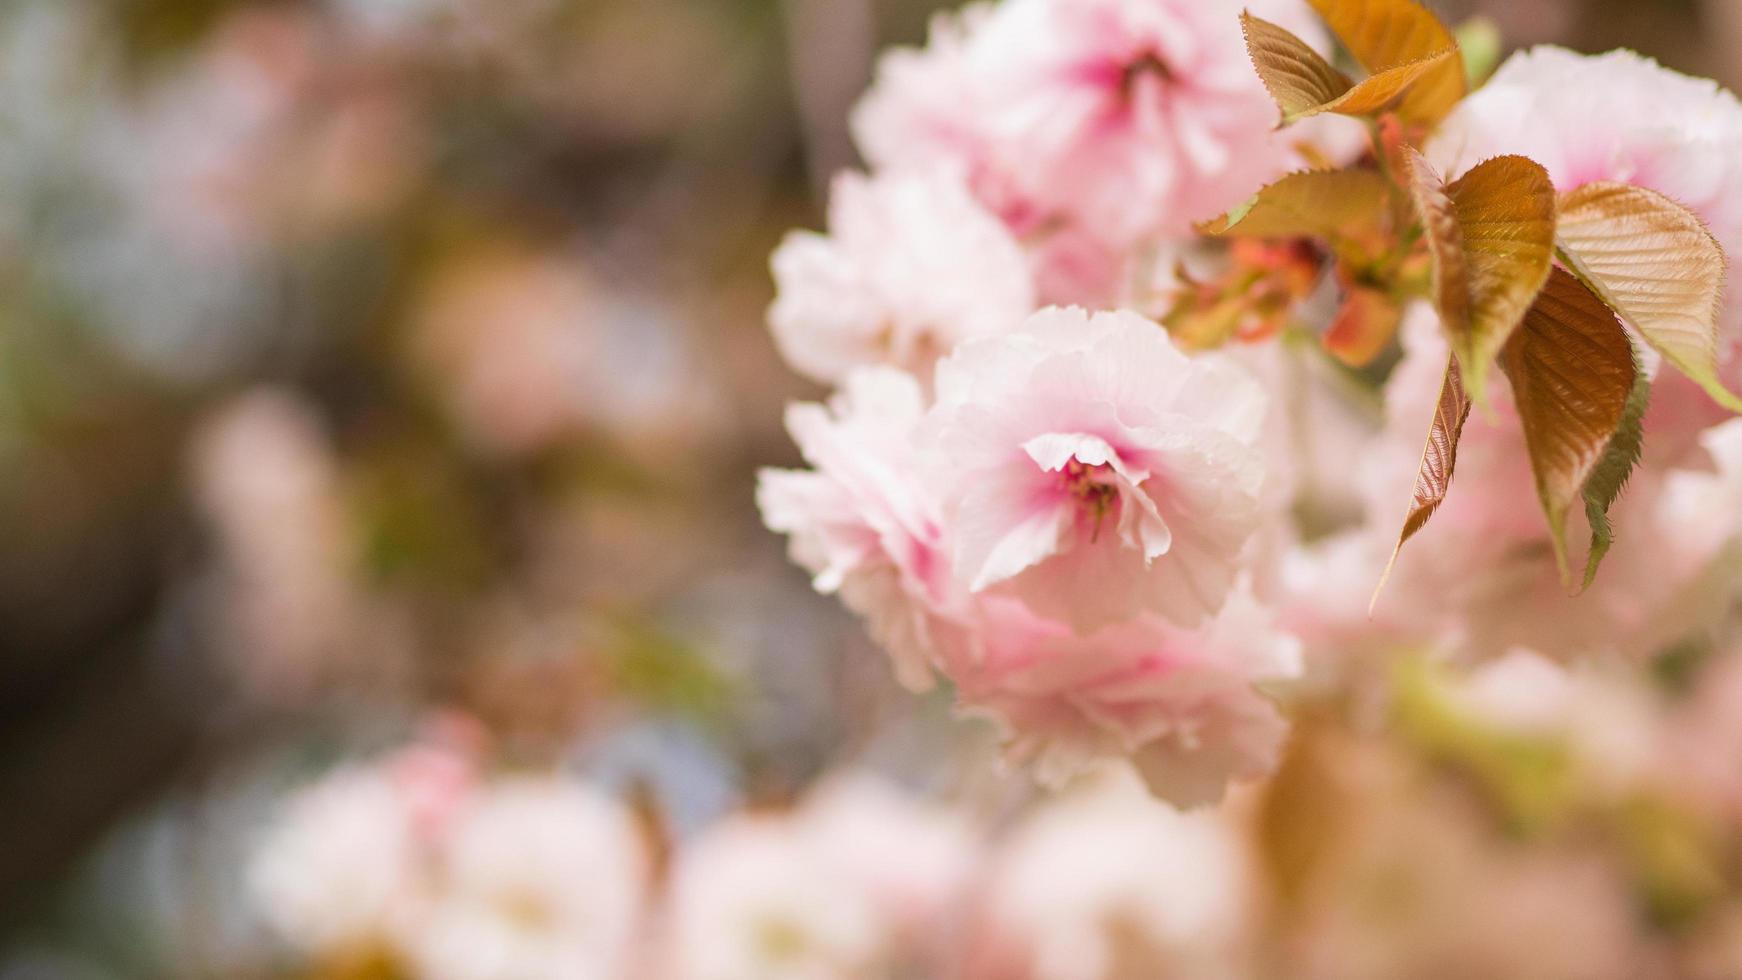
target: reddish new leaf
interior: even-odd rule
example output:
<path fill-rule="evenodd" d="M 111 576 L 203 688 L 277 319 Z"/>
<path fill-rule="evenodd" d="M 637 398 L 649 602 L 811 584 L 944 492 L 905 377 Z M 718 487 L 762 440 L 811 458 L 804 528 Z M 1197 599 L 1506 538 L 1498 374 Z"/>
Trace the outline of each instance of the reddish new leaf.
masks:
<path fill-rule="evenodd" d="M 1361 64 L 1375 75 L 1436 56 L 1442 52 L 1453 52 L 1452 56 L 1439 60 L 1413 83 L 1398 104 L 1397 114 L 1407 121 L 1419 125 L 1432 125 L 1446 116 L 1467 91 L 1465 72 L 1454 35 L 1429 10 L 1412 0 L 1311 0 L 1312 7 L 1326 20 L 1332 30 Z"/>
<path fill-rule="evenodd" d="M 1526 439 L 1539 498 L 1548 521 L 1557 562 L 1564 579 L 1569 579 L 1565 542 L 1566 520 L 1571 507 L 1579 502 L 1627 416 L 1630 399 L 1634 397 L 1638 372 L 1630 339 L 1612 311 L 1573 275 L 1557 267 L 1501 355 L 1501 364 L 1511 382 L 1518 414 Z"/>
<path fill-rule="evenodd" d="M 1553 257 L 1556 209 L 1554 189 L 1544 168 L 1525 157 L 1501 156 L 1482 162 L 1448 187 L 1417 152 L 1409 151 L 1409 180 L 1434 266 L 1434 300 L 1451 347 L 1458 358 L 1467 390 L 1477 402 L 1485 402 L 1487 377 L 1492 362 L 1517 327 L 1548 276 Z"/>
<path fill-rule="evenodd" d="M 1697 215 L 1668 197 L 1645 188 L 1610 182 L 1589 183 L 1561 197 L 1557 241 L 1565 262 L 1638 332 L 1643 339 L 1729 410 L 1742 412 L 1742 399 L 1725 388 L 1718 375 L 1718 312 L 1727 263 L 1721 247 Z"/>
<path fill-rule="evenodd" d="M 1405 543 L 1423 527 L 1443 502 L 1449 490 L 1455 469 L 1458 445 L 1464 425 L 1471 411 L 1472 403 L 1463 386 L 1457 359 L 1449 356 L 1440 394 L 1419 465 L 1410 508 L 1406 516 L 1399 539 L 1373 598 L 1375 604 Z"/>
<path fill-rule="evenodd" d="M 1279 26 L 1246 13 L 1241 16 L 1249 54 L 1259 76 L 1282 111 L 1284 124 L 1326 112 L 1352 116 L 1372 115 L 1393 105 L 1417 82 L 1440 69 L 1447 61 L 1457 61 L 1457 50 L 1450 46 L 1372 73 L 1358 84 L 1351 81 L 1296 35 Z"/>

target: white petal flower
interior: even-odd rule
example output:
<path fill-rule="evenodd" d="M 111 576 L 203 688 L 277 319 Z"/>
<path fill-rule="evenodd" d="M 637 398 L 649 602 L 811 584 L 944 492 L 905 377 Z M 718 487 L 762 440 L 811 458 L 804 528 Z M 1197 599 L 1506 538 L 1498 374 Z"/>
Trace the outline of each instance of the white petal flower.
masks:
<path fill-rule="evenodd" d="M 1042 808 L 1017 829 L 1000 860 L 988 891 L 986 938 L 966 975 L 973 980 L 1019 976 L 1047 980 L 1097 980 L 1108 977 L 1218 977 L 1242 975 L 1236 964 L 1256 885 L 1235 829 L 1220 813 L 1179 814 L 1147 797 L 1132 782 L 1109 780 L 1081 795 Z"/>
<path fill-rule="evenodd" d="M 977 866 L 978 852 L 967 824 L 958 814 L 918 802 L 870 775 L 838 776 L 814 791 L 798 809 L 789 812 L 739 816 L 718 825 L 683 849 L 674 871 L 662 976 L 680 980 L 829 980 L 889 976 L 895 963 L 937 964 L 958 942 L 955 919 Z"/>
<path fill-rule="evenodd" d="M 887 935 L 871 896 L 832 878 L 795 833 L 788 818 L 771 816 L 740 816 L 718 825 L 685 848 L 671 885 L 670 932 L 664 948 L 672 962 L 664 974 L 678 980 L 818 980 L 869 975 L 883 951 Z"/>
<path fill-rule="evenodd" d="M 281 820 L 262 841 L 248 869 L 249 892 L 268 923 L 293 946 L 314 956 L 337 956 L 382 948 L 390 942 L 420 899 L 422 882 L 413 813 L 390 779 L 375 769 L 347 768 L 336 771 L 290 799 Z"/>
<path fill-rule="evenodd" d="M 442 888 L 425 925 L 410 939 L 420 976 L 437 980 L 520 980 L 531 976 L 571 980 L 614 980 L 628 969 L 641 920 L 641 906 L 648 886 L 649 858 L 631 815 L 618 804 L 577 783 L 526 777 L 502 781 L 485 792 L 458 818 L 444 852 Z"/>

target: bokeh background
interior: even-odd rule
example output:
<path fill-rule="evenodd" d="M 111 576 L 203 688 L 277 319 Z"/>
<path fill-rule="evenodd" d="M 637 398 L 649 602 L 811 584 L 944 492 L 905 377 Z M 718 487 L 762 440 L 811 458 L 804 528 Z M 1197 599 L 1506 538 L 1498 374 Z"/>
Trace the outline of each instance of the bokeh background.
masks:
<path fill-rule="evenodd" d="M 951 720 L 947 698 L 902 694 L 856 622 L 789 565 L 752 506 L 755 469 L 797 461 L 780 425 L 784 402 L 819 394 L 780 365 L 762 321 L 771 292 L 766 259 L 787 228 L 818 226 L 828 174 L 855 163 L 846 118 L 884 46 L 923 38 L 929 0 L 6 0 L 0 22 L 0 977 L 268 976 L 282 965 L 234 895 L 249 836 L 286 789 L 338 760 L 378 753 L 441 724 L 467 725 L 499 765 L 562 765 L 651 807 L 675 838 L 737 808 L 788 803 L 830 769 L 869 766 L 921 792 L 1019 809 L 1032 791 L 994 768 L 991 730 Z M 1485 13 L 1513 46 L 1553 40 L 1590 52 L 1629 45 L 1678 69 L 1742 85 L 1742 4 L 1733 0 L 1450 0 L 1437 6 L 1450 22 Z"/>

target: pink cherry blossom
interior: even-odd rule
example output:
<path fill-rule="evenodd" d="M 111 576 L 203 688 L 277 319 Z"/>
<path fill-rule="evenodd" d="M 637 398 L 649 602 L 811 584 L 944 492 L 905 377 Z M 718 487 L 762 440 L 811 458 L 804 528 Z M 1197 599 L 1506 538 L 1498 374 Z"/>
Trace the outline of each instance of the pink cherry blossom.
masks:
<path fill-rule="evenodd" d="M 876 167 L 901 168 L 955 167 L 981 181 L 991 166 L 980 132 L 969 53 L 987 21 L 997 15 L 998 5 L 981 0 L 954 12 L 942 11 L 933 15 L 925 48 L 893 48 L 879 59 L 876 82 L 854 109 L 851 121 L 854 137 L 866 159 Z"/>
<path fill-rule="evenodd" d="M 1270 768 L 1286 725 L 1255 685 L 1299 672 L 1295 641 L 1273 630 L 1247 588 L 1236 589 L 1246 540 L 1261 520 L 1262 463 L 1256 448 L 1266 402 L 1245 370 L 1217 357 L 1189 358 L 1173 347 L 1160 327 L 1135 315 L 1052 310 L 1036 314 L 1010 334 L 966 344 L 937 368 L 937 402 L 926 411 L 918 381 L 890 368 L 853 371 L 831 406 L 794 405 L 787 423 L 813 471 L 764 471 L 758 493 L 764 520 L 789 536 L 793 559 L 813 573 L 819 591 L 839 592 L 889 651 L 901 681 L 921 689 L 939 672 L 955 683 L 961 708 L 994 718 L 1005 731 L 1010 757 L 1058 779 L 1094 760 L 1131 755 L 1157 793 L 1186 803 L 1218 798 L 1229 779 L 1255 776 Z"/>
<path fill-rule="evenodd" d="M 818 592 L 839 593 L 847 606 L 866 618 L 871 633 L 892 657 L 898 678 L 910 688 L 923 689 L 932 684 L 931 664 L 938 630 L 946 627 L 939 613 L 953 601 L 949 562 L 938 503 L 922 481 L 916 439 L 924 407 L 922 391 L 913 377 L 890 368 L 867 368 L 852 374 L 829 408 L 811 404 L 793 405 L 787 412 L 788 428 L 813 471 L 764 470 L 760 476 L 757 499 L 765 522 L 773 530 L 789 534 L 792 560 L 812 572 Z"/>
<path fill-rule="evenodd" d="M 904 945 L 912 947 L 948 947 L 954 918 L 977 873 L 980 854 L 974 829 L 963 813 L 917 799 L 892 784 L 870 774 L 850 772 L 833 776 L 810 792 L 798 820 L 801 833 L 840 885 L 866 895 L 890 932 Z"/>
<path fill-rule="evenodd" d="M 253 695 L 286 704 L 310 697 L 338 679 L 356 675 L 361 659 L 355 656 L 355 635 L 361 609 L 350 571 L 355 560 L 340 497 L 341 469 L 315 409 L 283 389 L 259 388 L 222 407 L 198 432 L 193 451 L 193 480 L 199 502 L 223 549 L 222 601 L 214 604 L 215 627 L 228 641 L 223 649 L 236 652 L 231 664 Z"/>
<path fill-rule="evenodd" d="M 1023 251 L 998 219 L 976 202 L 960 179 L 942 171 L 865 176 L 844 172 L 833 183 L 829 217 L 830 235 L 794 232 L 774 255 L 773 266 L 779 292 L 769 318 L 782 354 L 799 371 L 819 381 L 838 382 L 854 366 L 889 363 L 926 378 L 935 362 L 963 340 L 1001 330 L 1033 309 L 1033 289 Z"/>
<path fill-rule="evenodd" d="M 1120 297 L 1123 266 L 1139 242 L 1188 233 L 1191 222 L 1225 211 L 1296 162 L 1296 142 L 1326 143 L 1333 158 L 1348 152 L 1347 129 L 1321 125 L 1283 136 L 1275 132 L 1277 112 L 1250 65 L 1239 26 L 1240 3 L 1217 0 L 1011 0 L 996 6 L 978 5 L 935 19 L 928 48 L 890 53 L 854 117 L 854 132 L 869 161 L 882 168 L 949 165 L 968 175 L 976 194 L 1030 245 L 1043 301 L 1108 303 Z M 1293 0 L 1270 0 L 1248 5 L 1323 44 L 1324 34 L 1303 5 Z"/>
<path fill-rule="evenodd" d="M 992 719 L 1003 730 L 1008 758 L 1033 767 L 1041 781 L 1058 785 L 1097 761 L 1128 758 L 1155 794 L 1184 807 L 1220 800 L 1229 781 L 1260 777 L 1273 767 L 1288 726 L 1278 709 L 1253 685 L 1286 681 L 1301 672 L 1298 641 L 1272 628 L 1268 615 L 1244 589 L 1234 595 L 1214 622 L 1199 630 L 1184 630 L 1156 617 L 1145 617 L 1083 637 L 1056 622 L 1035 616 L 1017 602 L 993 599 L 982 603 L 975 646 L 949 665 L 963 710 Z"/>
<path fill-rule="evenodd" d="M 1129 242 L 1162 230 L 1182 230 L 1191 219 L 1209 217 L 1244 198 L 1283 165 L 1284 156 L 1272 132 L 1277 114 L 1248 60 L 1234 4 L 1181 0 L 1011 0 L 988 22 L 969 56 L 980 89 L 984 134 L 996 159 L 1008 169 L 1013 190 L 1036 209 L 1039 220 L 1063 214 L 1116 242 Z"/>
<path fill-rule="evenodd" d="M 1036 611 L 1087 632 L 1152 611 L 1186 627 L 1203 622 L 1217 611 L 1234 580 L 1244 545 L 1259 523 L 1264 466 L 1256 445 L 1265 409 L 1263 393 L 1242 369 L 1215 356 L 1189 358 L 1174 347 L 1160 327 L 1134 314 L 1052 309 L 1036 314 L 1012 334 L 964 345 L 937 369 L 938 400 L 928 419 L 937 476 L 953 531 L 956 579 L 966 590 L 1015 596 Z"/>

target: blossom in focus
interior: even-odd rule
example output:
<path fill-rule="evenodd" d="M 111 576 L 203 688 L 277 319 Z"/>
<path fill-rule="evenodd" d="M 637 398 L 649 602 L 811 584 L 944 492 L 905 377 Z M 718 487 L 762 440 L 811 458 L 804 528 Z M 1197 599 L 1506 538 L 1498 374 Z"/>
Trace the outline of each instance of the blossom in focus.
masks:
<path fill-rule="evenodd" d="M 1273 628 L 1269 615 L 1243 588 L 1231 598 L 1218 618 L 1203 628 L 1187 631 L 1150 615 L 1082 637 L 1055 621 L 1034 616 L 1018 603 L 997 599 L 985 601 L 974 653 L 949 666 L 960 704 L 967 712 L 987 716 L 1003 729 L 1008 757 L 1032 766 L 1041 780 L 1058 786 L 1101 760 L 1127 759 L 1154 794 L 1183 807 L 1219 802 L 1229 782 L 1260 777 L 1273 768 L 1289 728 L 1286 719 L 1256 685 L 1288 682 L 1302 671 L 1298 640 Z"/>
<path fill-rule="evenodd" d="M 853 366 L 888 364 L 927 378 L 934 363 L 963 340 L 995 333 L 1033 310 L 1033 292 L 1023 251 L 997 218 L 976 202 L 958 177 L 940 170 L 865 176 L 845 172 L 832 183 L 828 235 L 794 231 L 772 258 L 778 293 L 769 320 L 782 353 L 794 368 L 820 382 L 839 382 Z"/>
<path fill-rule="evenodd" d="M 789 534 L 792 560 L 811 572 L 818 592 L 839 593 L 847 606 L 864 617 L 874 638 L 891 654 L 899 680 L 914 690 L 930 687 L 938 631 L 948 627 L 939 614 L 954 602 L 949 560 L 938 503 L 921 479 L 916 438 L 925 407 L 920 386 L 911 376 L 889 368 L 872 368 L 853 373 L 828 408 L 812 404 L 793 405 L 787 412 L 788 428 L 813 471 L 764 470 L 760 476 L 757 496 L 763 519 L 772 530 Z"/>
<path fill-rule="evenodd" d="M 437 980 L 512 980 L 535 977 L 609 980 L 624 975 L 635 949 L 651 860 L 634 820 L 623 806 L 580 784 L 548 778 L 504 779 L 477 795 L 456 819 L 441 856 L 438 898 L 410 943 L 421 976 Z"/>
<path fill-rule="evenodd" d="M 1131 782 L 1109 778 L 1077 796 L 1042 807 L 1017 829 L 999 856 L 988 885 L 983 916 L 964 976 L 972 980 L 1099 980 L 1111 977 L 1236 977 L 1255 884 L 1241 840 L 1225 815 L 1208 812 L 1181 814 L 1149 799 Z"/>
<path fill-rule="evenodd" d="M 1182 626 L 1196 626 L 1216 613 L 1233 584 L 1243 548 L 1259 522 L 1264 463 L 1256 447 L 1265 410 L 1264 394 L 1242 369 L 1215 356 L 1189 358 L 1174 347 L 1160 327 L 1134 314 L 1052 309 L 1040 312 L 1011 334 L 965 345 L 938 367 L 938 400 L 927 422 L 948 521 L 954 525 L 956 578 L 968 590 L 1016 596 L 1037 613 L 1062 620 L 1084 634 L 1150 611 Z"/>
<path fill-rule="evenodd" d="M 793 559 L 813 573 L 819 591 L 839 591 L 890 653 L 900 679 L 918 689 L 940 672 L 955 684 L 959 708 L 994 720 L 1003 731 L 1009 756 L 1057 783 L 1096 760 L 1130 756 L 1157 793 L 1186 805 L 1218 799 L 1228 780 L 1255 777 L 1271 767 L 1287 725 L 1255 685 L 1294 677 L 1300 668 L 1294 640 L 1275 631 L 1248 588 L 1235 592 L 1247 539 L 1261 522 L 1262 461 L 1256 447 L 1266 402 L 1245 370 L 1215 356 L 1189 358 L 1175 349 L 1159 326 L 1134 315 L 1051 310 L 1034 315 L 1017 332 L 966 344 L 937 368 L 937 402 L 927 411 L 917 381 L 887 367 L 855 371 L 829 408 L 800 404 L 789 411 L 789 427 L 814 471 L 765 471 L 758 498 L 769 527 L 790 534 Z"/>
<path fill-rule="evenodd" d="M 1018 236 L 1037 243 L 1033 255 L 1045 302 L 1105 302 L 1117 298 L 1124 254 L 1145 239 L 1186 234 L 1191 222 L 1221 213 L 1297 162 L 1289 141 L 1275 133 L 1276 112 L 1248 59 L 1238 21 L 1241 4 L 1198 0 L 1012 0 L 995 6 L 977 5 L 934 19 L 929 47 L 886 55 L 875 83 L 854 113 L 854 133 L 868 160 L 882 168 L 948 165 L 968 174 L 977 196 L 1000 215 Z M 1322 43 L 1323 35 L 1302 3 L 1278 0 L 1248 5 Z M 1060 249 L 1051 242 L 1061 235 L 1072 244 Z"/>
<path fill-rule="evenodd" d="M 323 956 L 366 956 L 409 927 L 426 889 L 413 815 L 393 781 L 377 769 L 359 766 L 338 770 L 292 797 L 278 822 L 263 836 L 246 871 L 250 896 L 268 924 L 298 951 Z"/>
<path fill-rule="evenodd" d="M 952 935 L 950 913 L 963 900 L 976 853 L 967 825 L 956 815 L 919 804 L 869 777 L 844 777 L 819 789 L 798 809 L 784 813 L 743 814 L 724 821 L 684 848 L 672 878 L 667 941 L 661 945 L 670 961 L 662 975 L 679 980 L 804 980 L 888 975 L 895 966 L 941 952 Z"/>
<path fill-rule="evenodd" d="M 1164 230 L 1183 230 L 1189 220 L 1210 217 L 1245 197 L 1283 164 L 1274 134 L 1275 112 L 1248 60 L 1233 4 L 1169 0 L 1011 0 L 989 21 L 969 57 L 981 94 L 982 131 L 1020 199 L 1046 217 L 1063 214 L 1120 244 Z"/>

